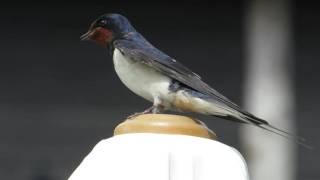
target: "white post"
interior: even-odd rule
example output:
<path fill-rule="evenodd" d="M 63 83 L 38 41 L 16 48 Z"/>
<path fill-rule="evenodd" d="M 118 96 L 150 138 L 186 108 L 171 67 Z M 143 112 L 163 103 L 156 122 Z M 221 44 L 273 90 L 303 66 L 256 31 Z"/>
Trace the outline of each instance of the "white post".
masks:
<path fill-rule="evenodd" d="M 216 135 L 204 125 L 191 118 L 183 116 L 163 114 L 144 114 L 133 118 L 122 123 L 115 129 L 115 135 L 116 136 L 100 141 L 72 174 L 68 180 L 163 180 L 249 180 L 246 163 L 240 153 L 233 148 L 215 140 Z"/>
<path fill-rule="evenodd" d="M 291 54 L 291 39 L 290 4 L 289 0 L 252 0 L 248 5 L 246 11 L 246 37 L 247 35 L 246 68 L 245 105 L 247 110 L 278 127 L 294 133 L 294 96 L 292 78 L 291 80 L 293 62 Z M 241 135 L 245 154 L 249 167 L 249 172 L 251 179 L 268 180 L 295 180 L 295 144 L 283 138 L 260 129 L 246 126 L 241 129 Z"/>

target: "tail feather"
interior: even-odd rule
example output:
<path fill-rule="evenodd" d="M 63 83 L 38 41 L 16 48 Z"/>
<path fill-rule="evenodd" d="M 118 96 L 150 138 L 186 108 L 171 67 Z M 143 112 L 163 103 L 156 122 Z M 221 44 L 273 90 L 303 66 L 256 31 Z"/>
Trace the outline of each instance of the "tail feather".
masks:
<path fill-rule="evenodd" d="M 293 141 L 298 144 L 308 149 L 313 149 L 313 147 L 308 144 L 305 143 L 305 139 L 301 137 L 297 136 L 288 136 L 288 132 L 283 131 L 283 130 L 280 131 L 279 130 L 278 128 L 274 129 L 274 127 L 269 125 L 267 125 L 261 124 L 263 125 L 259 125 L 257 126 L 267 131 L 274 133 L 283 137 L 291 141 Z M 283 134 L 278 132 L 283 132 L 285 132 L 285 134 Z"/>
<path fill-rule="evenodd" d="M 245 118 L 251 122 L 253 123 L 250 123 L 257 126 L 260 128 L 270 132 L 274 133 L 287 139 L 293 141 L 298 144 L 308 149 L 313 149 L 312 146 L 309 145 L 305 143 L 305 138 L 299 136 L 271 125 L 266 121 L 248 113 L 249 114 L 246 114 Z"/>
<path fill-rule="evenodd" d="M 253 115 L 248 113 L 246 113 L 245 116 L 245 118 L 254 123 L 258 123 L 256 124 L 255 125 L 268 127 L 269 128 L 273 130 L 284 134 L 289 137 L 297 139 L 300 141 L 305 141 L 305 138 L 298 136 L 285 130 L 283 130 L 272 125 L 268 123 L 268 122 Z"/>
<path fill-rule="evenodd" d="M 268 122 L 253 115 L 249 113 L 245 112 L 240 116 L 241 118 L 236 117 L 232 116 L 220 116 L 221 118 L 237 122 L 249 124 L 256 126 L 262 129 L 273 133 L 283 137 L 296 143 L 308 149 L 313 149 L 313 147 L 305 143 L 305 138 L 301 137 L 287 131 L 281 129 L 269 124 Z"/>

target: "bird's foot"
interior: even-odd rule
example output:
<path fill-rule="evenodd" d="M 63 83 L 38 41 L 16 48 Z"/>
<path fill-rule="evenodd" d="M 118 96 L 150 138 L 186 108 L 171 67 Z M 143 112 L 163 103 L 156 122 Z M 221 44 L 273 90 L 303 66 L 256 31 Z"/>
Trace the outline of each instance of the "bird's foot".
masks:
<path fill-rule="evenodd" d="M 155 106 L 152 106 L 142 112 L 135 113 L 127 117 L 127 119 L 131 119 L 140 115 L 147 114 L 153 112 L 155 108 Z"/>
<path fill-rule="evenodd" d="M 133 119 L 133 118 L 143 114 L 147 114 L 143 112 L 137 112 L 139 113 L 135 113 L 127 117 L 127 119 Z"/>
<path fill-rule="evenodd" d="M 131 119 L 140 115 L 147 114 L 149 113 L 156 114 L 161 112 L 163 108 L 162 106 L 152 106 L 142 112 L 135 113 L 127 117 L 127 119 Z"/>

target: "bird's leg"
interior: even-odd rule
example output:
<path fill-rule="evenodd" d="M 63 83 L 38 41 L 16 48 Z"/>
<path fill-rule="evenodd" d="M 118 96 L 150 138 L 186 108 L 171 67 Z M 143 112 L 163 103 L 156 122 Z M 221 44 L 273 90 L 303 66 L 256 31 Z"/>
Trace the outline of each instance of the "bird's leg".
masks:
<path fill-rule="evenodd" d="M 163 112 L 164 108 L 162 105 L 156 105 L 158 106 L 153 105 L 152 107 L 154 108 L 151 110 L 152 114 L 157 114 Z"/>
<path fill-rule="evenodd" d="M 153 113 L 155 108 L 156 108 L 154 105 L 148 108 L 142 112 L 138 112 L 131 115 L 127 117 L 127 119 L 131 119 L 137 116 L 150 113 L 152 112 Z"/>
<path fill-rule="evenodd" d="M 127 119 L 131 119 L 139 115 L 141 115 L 149 113 L 156 114 L 161 112 L 165 109 L 164 108 L 161 104 L 161 100 L 159 98 L 155 98 L 154 101 L 154 102 L 153 106 L 149 107 L 149 108 L 142 112 L 135 113 L 129 116 Z"/>
<path fill-rule="evenodd" d="M 156 114 L 161 113 L 164 109 L 164 105 L 163 107 L 162 102 L 160 98 L 159 97 L 155 97 L 154 99 L 153 108 L 151 112 L 154 114 Z"/>

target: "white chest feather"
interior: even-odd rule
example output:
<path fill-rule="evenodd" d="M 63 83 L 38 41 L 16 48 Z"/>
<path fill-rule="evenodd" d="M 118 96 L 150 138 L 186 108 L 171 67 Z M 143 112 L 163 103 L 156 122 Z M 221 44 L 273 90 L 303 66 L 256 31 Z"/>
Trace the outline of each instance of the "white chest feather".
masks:
<path fill-rule="evenodd" d="M 169 92 L 168 88 L 170 84 L 170 79 L 166 76 L 165 76 L 146 65 L 140 63 L 132 60 L 130 58 L 126 57 L 117 49 L 114 50 L 113 58 L 115 70 L 121 81 L 132 91 L 136 94 L 152 102 L 153 102 L 156 97 L 166 97 Z"/>

